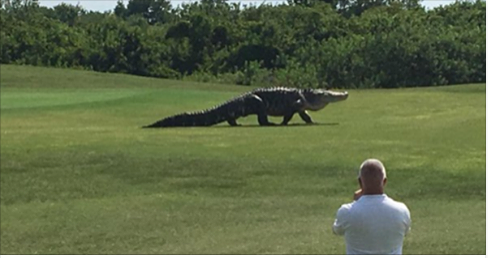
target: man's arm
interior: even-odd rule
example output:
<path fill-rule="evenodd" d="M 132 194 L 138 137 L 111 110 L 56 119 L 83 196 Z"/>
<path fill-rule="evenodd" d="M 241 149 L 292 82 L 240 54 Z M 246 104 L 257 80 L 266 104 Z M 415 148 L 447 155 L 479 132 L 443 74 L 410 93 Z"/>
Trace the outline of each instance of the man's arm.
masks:
<path fill-rule="evenodd" d="M 332 229 L 333 229 L 333 233 L 337 235 L 344 235 L 347 221 L 347 208 L 343 205 L 338 211 Z"/>
<path fill-rule="evenodd" d="M 345 231 L 345 227 L 347 222 L 347 219 L 346 221 L 348 210 L 351 204 L 345 204 L 340 207 L 337 213 L 336 218 L 333 225 L 333 230 L 334 234 L 339 235 L 344 235 Z M 358 189 L 360 190 L 355 191 L 353 198 L 355 202 L 356 201 L 362 196 L 362 189 Z"/>
<path fill-rule="evenodd" d="M 406 224 L 405 235 L 405 237 L 410 230 L 411 228 L 411 219 L 409 210 L 406 206 L 405 204 L 405 210 L 406 208 L 405 215 L 405 220 Z"/>

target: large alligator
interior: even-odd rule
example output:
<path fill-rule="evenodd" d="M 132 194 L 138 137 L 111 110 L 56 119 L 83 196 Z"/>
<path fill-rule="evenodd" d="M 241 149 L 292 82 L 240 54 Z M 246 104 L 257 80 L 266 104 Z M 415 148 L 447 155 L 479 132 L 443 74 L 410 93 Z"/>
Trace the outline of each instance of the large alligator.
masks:
<path fill-rule="evenodd" d="M 287 125 L 296 112 L 308 125 L 313 123 L 311 117 L 307 114 L 307 110 L 316 111 L 320 110 L 330 103 L 345 100 L 348 96 L 348 92 L 337 92 L 321 89 L 301 89 L 278 87 L 272 88 L 259 88 L 241 95 L 215 107 L 201 111 L 179 114 L 165 118 L 142 128 L 173 127 L 210 126 L 226 121 L 232 126 L 238 126 L 236 119 L 250 115 L 257 115 L 259 124 L 263 126 L 275 124 L 268 121 L 268 115 L 273 116 L 283 116 L 284 118 L 281 125 Z"/>

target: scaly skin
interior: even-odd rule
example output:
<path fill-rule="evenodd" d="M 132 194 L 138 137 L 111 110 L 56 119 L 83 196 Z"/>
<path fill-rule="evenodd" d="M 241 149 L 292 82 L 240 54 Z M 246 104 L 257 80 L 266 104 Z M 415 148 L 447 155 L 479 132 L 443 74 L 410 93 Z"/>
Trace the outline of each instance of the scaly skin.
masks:
<path fill-rule="evenodd" d="M 307 110 L 317 111 L 322 109 L 330 103 L 345 100 L 348 96 L 348 92 L 335 92 L 322 89 L 301 89 L 278 87 L 273 88 L 260 88 L 244 94 L 212 108 L 201 111 L 179 114 L 165 118 L 142 128 L 173 127 L 210 126 L 226 121 L 232 126 L 238 126 L 236 120 L 241 117 L 245 117 L 249 115 L 257 115 L 259 124 L 263 126 L 275 124 L 268 122 L 268 115 L 273 116 L 283 116 L 282 125 L 287 125 L 296 112 L 308 124 L 313 123 L 311 117 L 307 114 Z"/>

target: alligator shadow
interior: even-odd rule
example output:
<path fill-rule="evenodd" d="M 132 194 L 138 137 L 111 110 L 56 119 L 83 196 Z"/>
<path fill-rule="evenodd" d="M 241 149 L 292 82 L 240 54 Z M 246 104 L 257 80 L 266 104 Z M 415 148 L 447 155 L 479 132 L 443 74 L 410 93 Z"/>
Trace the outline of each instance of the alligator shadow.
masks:
<path fill-rule="evenodd" d="M 298 123 L 293 123 L 286 125 L 282 125 L 278 124 L 270 126 L 262 126 L 258 124 L 246 124 L 235 126 L 225 125 L 203 126 L 187 126 L 165 127 L 161 127 L 147 128 L 141 127 L 144 129 L 180 129 L 201 128 L 226 129 L 250 128 L 276 128 L 297 127 L 305 127 L 326 126 L 336 126 L 340 124 L 338 123 L 316 123 L 312 124 Z"/>
<path fill-rule="evenodd" d="M 237 126 L 213 126 L 210 128 L 220 128 L 218 129 L 229 128 L 233 129 L 240 128 L 276 128 L 297 127 L 305 127 L 326 126 L 336 126 L 340 124 L 338 123 L 316 123 L 312 124 L 298 123 L 293 123 L 286 125 L 282 125 L 278 124 L 271 126 L 262 126 L 258 124 L 245 124 Z"/>

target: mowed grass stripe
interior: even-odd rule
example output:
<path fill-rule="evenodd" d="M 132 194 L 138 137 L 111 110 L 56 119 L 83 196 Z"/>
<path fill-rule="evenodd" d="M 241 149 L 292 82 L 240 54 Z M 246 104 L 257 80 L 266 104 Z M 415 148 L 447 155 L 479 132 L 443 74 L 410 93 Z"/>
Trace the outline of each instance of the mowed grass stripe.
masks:
<path fill-rule="evenodd" d="M 357 186 L 355 177 L 359 163 L 370 156 L 384 160 L 389 173 L 387 193 L 411 207 L 413 230 L 405 240 L 404 254 L 485 254 L 485 177 L 485 85 L 463 85 L 444 87 L 389 90 L 352 90 L 347 101 L 331 105 L 310 115 L 320 125 L 306 126 L 297 115 L 288 127 L 258 127 L 256 115 L 240 119 L 241 127 L 231 127 L 226 124 L 205 128 L 179 128 L 144 130 L 139 127 L 173 114 L 204 109 L 221 103 L 249 89 L 244 87 L 201 84 L 71 70 L 13 66 L 2 66 L 1 87 L 1 158 L 0 168 L 1 254 L 227 254 L 344 254 L 343 239 L 332 235 L 330 228 L 338 207 L 349 200 Z M 278 123 L 281 118 L 270 118 Z"/>

